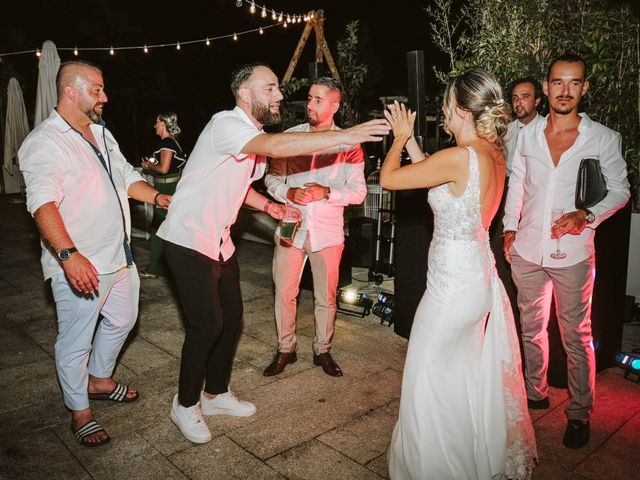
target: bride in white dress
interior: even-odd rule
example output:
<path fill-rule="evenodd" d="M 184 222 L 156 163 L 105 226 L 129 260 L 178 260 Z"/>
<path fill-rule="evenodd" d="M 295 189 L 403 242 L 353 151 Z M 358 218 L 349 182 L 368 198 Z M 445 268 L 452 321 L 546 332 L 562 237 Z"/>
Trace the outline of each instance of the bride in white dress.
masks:
<path fill-rule="evenodd" d="M 410 337 L 403 377 L 399 418 L 394 430 L 389 451 L 389 472 L 392 480 L 529 479 L 537 458 L 534 432 L 527 408 L 517 334 L 508 297 L 496 272 L 487 230 L 498 208 L 504 187 L 505 161 L 501 145 L 509 120 L 510 109 L 503 101 L 500 86 L 492 75 L 481 70 L 472 70 L 450 81 L 444 96 L 445 129 L 455 138 L 457 146 L 426 156 L 419 148 L 413 136 L 414 113 L 399 104 L 390 105 L 385 114 L 393 129 L 394 140 L 381 171 L 380 181 L 383 188 L 394 190 L 429 187 L 428 201 L 434 213 L 434 235 L 430 246 L 426 291 L 417 309 Z M 404 147 L 414 163 L 400 168 L 400 158 Z"/>

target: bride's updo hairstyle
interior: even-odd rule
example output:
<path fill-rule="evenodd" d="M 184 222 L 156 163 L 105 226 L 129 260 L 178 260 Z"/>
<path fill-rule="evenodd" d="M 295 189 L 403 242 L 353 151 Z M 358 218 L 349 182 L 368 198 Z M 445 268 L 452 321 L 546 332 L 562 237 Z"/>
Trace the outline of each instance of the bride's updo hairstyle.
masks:
<path fill-rule="evenodd" d="M 449 82 L 444 95 L 444 110 L 451 119 L 453 99 L 461 109 L 471 112 L 475 121 L 477 135 L 501 147 L 502 147 L 502 140 L 507 130 L 511 117 L 511 107 L 504 101 L 501 87 L 493 75 L 483 70 L 475 69 L 466 72 Z"/>

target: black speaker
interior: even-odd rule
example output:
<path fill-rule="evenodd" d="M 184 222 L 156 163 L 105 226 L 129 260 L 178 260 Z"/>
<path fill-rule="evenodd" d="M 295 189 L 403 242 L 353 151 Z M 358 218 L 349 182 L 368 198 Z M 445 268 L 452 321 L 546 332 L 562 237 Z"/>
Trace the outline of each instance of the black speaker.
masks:
<path fill-rule="evenodd" d="M 375 267 L 375 256 L 377 225 L 377 221 L 367 217 L 357 217 L 349 219 L 349 240 L 352 266 L 371 268 Z"/>
<path fill-rule="evenodd" d="M 339 274 L 338 289 L 352 283 L 352 274 L 351 270 L 352 266 L 351 261 L 351 250 L 349 244 L 349 237 L 345 237 L 345 246 L 342 255 L 339 267 Z M 313 292 L 313 278 L 310 263 L 307 258 L 300 283 L 300 288 Z"/>
<path fill-rule="evenodd" d="M 420 50 L 407 52 L 408 84 L 408 102 L 411 109 L 416 112 L 416 117 L 414 127 L 415 136 L 424 138 L 426 131 L 425 88 L 424 61 L 424 52 Z"/>

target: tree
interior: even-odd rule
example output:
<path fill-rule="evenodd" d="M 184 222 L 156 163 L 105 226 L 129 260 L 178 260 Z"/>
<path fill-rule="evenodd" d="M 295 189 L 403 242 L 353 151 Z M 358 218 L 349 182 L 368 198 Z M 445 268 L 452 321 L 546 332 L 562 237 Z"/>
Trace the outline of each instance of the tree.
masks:
<path fill-rule="evenodd" d="M 640 25 L 638 14 L 626 3 L 611 4 L 605 0 L 540 0 L 534 3 L 527 0 L 469 0 L 457 11 L 454 0 L 433 0 L 433 5 L 425 9 L 431 20 L 431 34 L 436 46 L 450 57 L 449 71 L 436 71 L 436 76 L 443 82 L 469 68 L 480 67 L 491 71 L 505 87 L 516 79 L 528 75 L 543 79 L 550 59 L 565 52 L 579 52 L 586 61 L 591 88 L 583 104 L 590 117 L 623 134 L 623 154 L 627 162 L 635 211 L 640 211 L 640 179 L 639 162 L 640 140 Z"/>

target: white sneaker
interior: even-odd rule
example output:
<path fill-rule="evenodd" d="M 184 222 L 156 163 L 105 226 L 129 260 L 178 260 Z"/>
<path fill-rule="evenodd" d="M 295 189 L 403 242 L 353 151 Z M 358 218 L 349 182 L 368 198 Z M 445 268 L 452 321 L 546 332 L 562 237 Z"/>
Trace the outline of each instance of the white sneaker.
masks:
<path fill-rule="evenodd" d="M 211 441 L 212 437 L 208 427 L 205 422 L 202 415 L 201 408 L 199 403 L 191 407 L 184 407 L 179 404 L 177 393 L 174 397 L 170 415 L 171 419 L 185 437 L 192 442 L 197 443 L 206 443 Z"/>
<path fill-rule="evenodd" d="M 200 399 L 201 410 L 203 415 L 227 415 L 245 417 L 252 416 L 256 411 L 255 405 L 247 401 L 239 400 L 230 390 L 225 393 L 216 395 L 213 399 L 208 399 L 202 392 Z"/>

